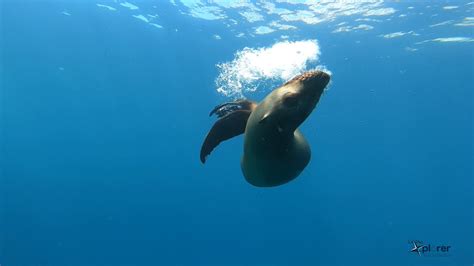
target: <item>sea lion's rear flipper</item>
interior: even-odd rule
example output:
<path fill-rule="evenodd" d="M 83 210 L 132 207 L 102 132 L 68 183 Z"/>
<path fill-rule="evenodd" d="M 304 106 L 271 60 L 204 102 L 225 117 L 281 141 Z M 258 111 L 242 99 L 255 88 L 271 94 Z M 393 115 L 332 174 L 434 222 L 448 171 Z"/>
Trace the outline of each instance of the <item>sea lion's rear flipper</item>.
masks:
<path fill-rule="evenodd" d="M 217 106 L 210 112 L 209 116 L 216 115 L 220 118 L 228 114 L 238 110 L 246 110 L 251 111 L 256 107 L 256 103 L 255 102 L 244 99 L 240 99 L 233 102 L 228 102 L 221 104 Z"/>
<path fill-rule="evenodd" d="M 201 148 L 200 157 L 201 162 L 205 164 L 206 158 L 219 143 L 226 140 L 244 133 L 247 121 L 252 111 L 256 107 L 256 103 L 246 100 L 239 100 L 235 102 L 220 104 L 211 111 L 210 115 L 216 114 L 220 118 L 213 126 L 207 135 L 205 140 Z"/>

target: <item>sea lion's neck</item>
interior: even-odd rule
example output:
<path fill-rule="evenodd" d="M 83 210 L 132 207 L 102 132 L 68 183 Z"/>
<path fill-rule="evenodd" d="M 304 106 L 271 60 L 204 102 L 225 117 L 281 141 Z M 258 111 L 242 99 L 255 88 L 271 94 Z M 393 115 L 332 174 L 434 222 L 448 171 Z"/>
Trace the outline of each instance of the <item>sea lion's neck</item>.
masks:
<path fill-rule="evenodd" d="M 261 125 L 263 130 L 260 132 L 264 132 L 265 133 L 260 136 L 268 143 L 278 143 L 283 145 L 281 146 L 285 146 L 293 141 L 294 137 L 295 130 L 289 130 L 285 128 L 280 124 L 277 122 L 273 122 L 275 123 L 269 123 L 266 125 Z"/>

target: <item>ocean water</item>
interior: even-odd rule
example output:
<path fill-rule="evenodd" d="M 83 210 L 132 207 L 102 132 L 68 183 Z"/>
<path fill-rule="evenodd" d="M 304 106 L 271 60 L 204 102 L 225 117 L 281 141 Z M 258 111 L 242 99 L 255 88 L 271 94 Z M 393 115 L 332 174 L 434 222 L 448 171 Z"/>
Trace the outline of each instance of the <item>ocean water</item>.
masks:
<path fill-rule="evenodd" d="M 24 265 L 470 265 L 474 264 L 473 129 L 474 48 L 474 2 L 460 1 L 306 1 L 198 1 L 0 0 L 0 266 Z M 298 178 L 275 188 L 256 188 L 245 181 L 240 168 L 243 145 L 242 135 L 225 142 L 215 149 L 204 166 L 199 160 L 200 146 L 215 119 L 207 113 L 220 103 L 242 97 L 258 101 L 293 75 L 319 67 L 333 74 L 331 84 L 301 129 L 312 148 L 312 160 Z"/>

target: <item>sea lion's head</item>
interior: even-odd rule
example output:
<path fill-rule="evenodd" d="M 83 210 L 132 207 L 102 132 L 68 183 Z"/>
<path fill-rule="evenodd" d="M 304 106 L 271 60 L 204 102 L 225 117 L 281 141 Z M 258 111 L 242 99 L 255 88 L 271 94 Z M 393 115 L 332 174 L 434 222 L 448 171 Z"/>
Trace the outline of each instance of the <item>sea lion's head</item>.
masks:
<path fill-rule="evenodd" d="M 277 125 L 279 131 L 284 132 L 292 132 L 298 128 L 301 124 L 310 114 L 318 102 L 325 88 L 330 80 L 330 75 L 325 72 L 317 70 L 319 71 L 309 71 L 294 77 L 279 88 L 274 92 L 273 105 L 272 109 L 263 116 L 260 122 L 270 121 L 273 120 Z"/>

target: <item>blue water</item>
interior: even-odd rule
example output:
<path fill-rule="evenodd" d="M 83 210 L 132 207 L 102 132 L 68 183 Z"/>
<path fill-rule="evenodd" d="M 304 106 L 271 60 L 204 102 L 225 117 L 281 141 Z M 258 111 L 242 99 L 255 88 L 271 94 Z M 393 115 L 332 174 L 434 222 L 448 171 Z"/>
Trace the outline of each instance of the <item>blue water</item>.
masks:
<path fill-rule="evenodd" d="M 373 30 L 334 34 L 334 25 L 342 21 L 355 21 L 351 16 L 315 25 L 293 22 L 299 30 L 284 32 L 290 41 L 317 39 L 321 50 L 319 61 L 333 72 L 331 88 L 323 95 L 316 109 L 301 128 L 312 148 L 311 162 L 299 177 L 288 184 L 274 188 L 255 188 L 244 180 L 240 168 L 243 138 L 238 137 L 221 144 L 203 166 L 198 159 L 203 139 L 215 120 L 207 115 L 215 105 L 231 99 L 218 93 L 214 82 L 219 73 L 216 64 L 233 59 L 235 52 L 247 47 L 268 47 L 279 41 L 282 33 L 254 34 L 240 38 L 223 23 L 182 14 L 183 4 L 176 6 L 164 1 L 135 1 L 144 15 L 156 5 L 161 28 L 153 27 L 131 16 L 135 12 L 112 1 L 102 3 L 115 7 L 116 12 L 99 7 L 92 1 L 51 1 L 2 0 L 0 4 L 1 98 L 0 179 L 0 265 L 375 265 L 470 265 L 474 264 L 473 128 L 474 42 L 416 42 L 448 37 L 474 37 L 473 27 L 429 26 L 438 22 L 474 17 L 466 2 L 437 2 L 425 10 L 427 2 L 410 3 L 424 14 L 415 13 L 403 20 L 397 18 L 411 4 L 390 2 L 383 5 L 397 10 L 392 20 L 376 24 Z M 421 255 L 411 252 L 413 239 L 421 241 L 426 245 L 452 247 L 448 252 L 427 252 Z M 379 35 L 401 31 L 417 31 L 419 36 L 405 36 L 388 40 Z M 259 101 L 269 92 L 268 88 L 246 96 Z M 242 22 L 236 28 L 244 32 L 254 26 Z M 456 10 L 442 9 L 450 5 L 460 6 Z M 404 47 L 416 47 L 417 51 L 408 51 Z M 297 8 L 285 3 L 287 9 Z"/>

